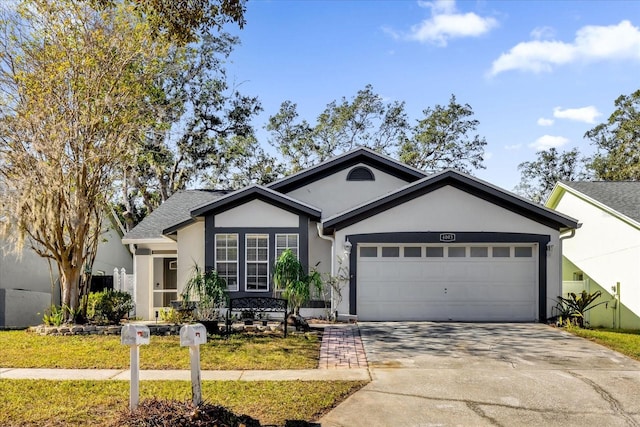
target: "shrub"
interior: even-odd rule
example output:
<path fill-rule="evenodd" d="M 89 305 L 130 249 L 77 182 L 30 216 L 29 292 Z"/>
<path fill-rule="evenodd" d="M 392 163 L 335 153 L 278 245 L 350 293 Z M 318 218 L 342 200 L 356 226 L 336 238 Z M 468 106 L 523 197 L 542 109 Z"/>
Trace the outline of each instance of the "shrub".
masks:
<path fill-rule="evenodd" d="M 63 323 L 65 311 L 62 307 L 57 307 L 56 305 L 52 305 L 51 307 L 46 310 L 43 316 L 43 323 L 48 326 L 59 326 Z"/>
<path fill-rule="evenodd" d="M 160 319 L 164 322 L 176 324 L 188 323 L 193 320 L 193 310 L 187 310 L 171 308 L 164 308 L 159 311 Z"/>
<path fill-rule="evenodd" d="M 110 290 L 107 289 L 100 292 L 94 292 L 89 294 L 87 313 L 88 318 L 94 321 L 100 322 L 117 323 L 131 311 L 134 307 L 131 295 L 126 292 Z"/>
<path fill-rule="evenodd" d="M 568 293 L 567 299 L 561 296 L 558 296 L 558 303 L 555 309 L 558 314 L 558 323 L 561 325 L 585 327 L 585 313 L 590 310 L 600 305 L 609 303 L 607 300 L 594 305 L 595 300 L 601 296 L 601 292 L 597 291 L 592 293 L 588 293 L 584 289 L 580 294 L 572 293 Z"/>

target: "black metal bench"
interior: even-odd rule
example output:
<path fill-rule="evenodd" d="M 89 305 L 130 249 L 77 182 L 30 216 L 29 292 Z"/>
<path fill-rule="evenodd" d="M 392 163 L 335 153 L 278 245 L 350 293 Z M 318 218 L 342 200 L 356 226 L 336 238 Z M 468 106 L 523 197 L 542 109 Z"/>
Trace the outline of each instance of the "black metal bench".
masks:
<path fill-rule="evenodd" d="M 231 317 L 233 311 L 244 311 L 246 310 L 260 312 L 283 312 L 283 324 L 284 336 L 287 337 L 287 324 L 288 304 L 286 299 L 275 298 L 271 297 L 239 297 L 237 298 L 231 298 L 229 301 L 226 317 L 226 332 L 228 336 L 231 331 Z"/>

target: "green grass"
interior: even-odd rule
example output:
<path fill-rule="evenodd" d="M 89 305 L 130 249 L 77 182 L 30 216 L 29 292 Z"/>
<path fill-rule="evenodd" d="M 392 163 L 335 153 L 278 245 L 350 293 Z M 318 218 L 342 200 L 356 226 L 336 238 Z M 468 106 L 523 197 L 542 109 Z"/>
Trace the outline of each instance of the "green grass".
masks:
<path fill-rule="evenodd" d="M 42 336 L 24 331 L 0 331 L 0 367 L 11 368 L 34 368 L 129 369 L 129 347 L 121 345 L 119 336 L 86 335 L 82 336 Z M 320 340 L 315 334 L 291 335 L 287 337 L 267 335 L 237 334 L 226 340 L 220 337 L 209 338 L 207 344 L 200 347 L 201 355 L 201 369 L 206 370 L 233 370 L 313 369 L 317 367 L 319 355 Z M 178 336 L 151 336 L 151 345 L 141 346 L 140 357 L 141 369 L 189 369 L 189 352 L 187 347 L 180 347 Z"/>
<path fill-rule="evenodd" d="M 36 380 L 0 380 L 0 425 L 9 427 L 18 426 L 108 426 L 128 407 L 129 383 L 124 381 L 58 381 Z M 365 384 L 364 382 L 347 381 L 307 382 L 298 381 L 250 382 L 225 381 L 221 382 L 203 382 L 203 399 L 208 402 L 225 406 L 235 412 L 249 415 L 260 420 L 262 424 L 283 424 L 288 419 L 314 421 Z M 142 381 L 140 387 L 141 399 L 153 397 L 185 401 L 191 399 L 190 383 L 183 381 Z"/>
<path fill-rule="evenodd" d="M 575 335 L 585 338 L 605 346 L 611 349 L 619 352 L 640 361 L 640 331 L 636 330 L 622 330 L 600 329 L 590 329 L 568 328 L 567 330 Z"/>

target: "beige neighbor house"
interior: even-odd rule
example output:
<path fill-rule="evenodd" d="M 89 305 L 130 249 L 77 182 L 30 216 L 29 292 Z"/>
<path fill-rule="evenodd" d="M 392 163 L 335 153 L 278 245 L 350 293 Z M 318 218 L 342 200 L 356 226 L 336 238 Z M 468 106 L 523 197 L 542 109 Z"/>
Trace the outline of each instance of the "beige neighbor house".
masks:
<path fill-rule="evenodd" d="M 560 182 L 556 186 L 545 205 L 569 216 L 579 216 L 582 224 L 573 237 L 562 242 L 563 261 L 563 294 L 585 290 L 592 292 L 600 291 L 603 295 L 595 302 L 608 301 L 610 303 L 601 305 L 588 312 L 586 320 L 593 326 L 599 326 L 636 329 L 640 329 L 640 182 Z"/>
<path fill-rule="evenodd" d="M 269 296 L 273 294 L 272 268 L 277 256 L 287 248 L 293 249 L 305 266 L 316 266 L 321 273 L 344 277 L 339 294 L 335 292 L 328 302 L 330 309 L 363 320 L 542 321 L 550 315 L 560 288 L 560 266 L 559 235 L 577 227 L 577 220 L 525 200 L 509 192 L 467 175 L 450 170 L 431 175 L 364 148 L 359 148 L 266 186 L 252 186 L 233 192 L 205 191 L 183 191 L 176 194 L 123 237 L 123 243 L 135 245 L 134 265 L 136 280 L 137 315 L 149 319 L 177 298 L 195 264 L 208 269 L 216 269 L 227 281 L 231 296 Z M 303 315 L 322 314 L 322 302 L 314 301 Z"/>
<path fill-rule="evenodd" d="M 0 240 L 0 328 L 21 328 L 42 323 L 43 312 L 53 304 L 60 304 L 60 288 L 55 264 L 51 265 L 56 276 L 52 285 L 48 261 L 35 254 L 32 250 L 25 248 L 20 255 L 10 254 L 7 241 Z M 92 286 L 110 285 L 114 269 L 125 269 L 128 273 L 132 273 L 132 255 L 128 247 L 124 246 L 121 241 L 124 232 L 117 220 L 110 220 L 99 245 L 92 271 L 94 276 Z"/>

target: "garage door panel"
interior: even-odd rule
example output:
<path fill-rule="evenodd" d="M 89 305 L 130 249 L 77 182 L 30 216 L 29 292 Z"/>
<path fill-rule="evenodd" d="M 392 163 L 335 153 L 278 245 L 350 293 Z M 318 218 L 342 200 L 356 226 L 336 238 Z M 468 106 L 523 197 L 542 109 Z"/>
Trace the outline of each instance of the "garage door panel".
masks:
<path fill-rule="evenodd" d="M 537 261 L 534 257 L 522 258 L 495 258 L 489 257 L 467 258 L 359 258 L 357 273 L 357 311 L 361 320 L 415 320 L 500 321 L 535 321 L 537 316 L 537 294 L 538 290 Z"/>

